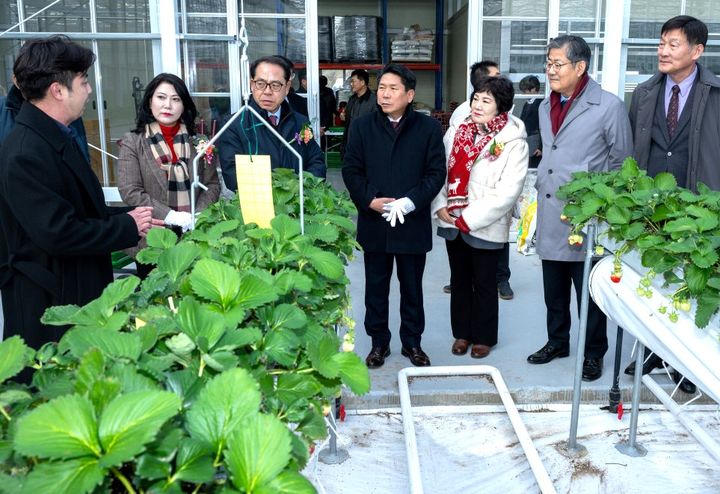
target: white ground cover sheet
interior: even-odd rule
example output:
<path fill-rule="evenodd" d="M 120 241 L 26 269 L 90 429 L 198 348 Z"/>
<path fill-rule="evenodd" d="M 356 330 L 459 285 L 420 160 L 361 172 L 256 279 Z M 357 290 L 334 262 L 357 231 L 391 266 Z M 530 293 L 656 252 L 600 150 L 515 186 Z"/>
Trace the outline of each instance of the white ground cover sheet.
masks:
<path fill-rule="evenodd" d="M 558 451 L 567 443 L 570 420 L 570 406 L 558 405 L 553 407 L 521 406 L 521 416 L 558 493 L 664 494 L 720 492 L 720 467 L 673 416 L 659 407 L 640 409 L 637 443 L 648 449 L 647 457 L 634 458 L 623 455 L 614 447 L 621 441 L 627 440 L 630 415 L 627 409 L 622 419 L 595 406 L 583 405 L 579 421 L 578 442 L 587 448 L 587 455 L 581 458 L 567 458 Z M 471 407 L 418 407 L 413 409 L 425 494 L 480 493 L 526 494 L 539 492 L 532 472 L 506 414 L 497 406 Z M 350 459 L 339 465 L 326 465 L 317 461 L 317 451 L 303 473 L 312 480 L 320 493 L 335 494 L 399 494 L 409 492 L 406 454 L 400 409 L 348 413 L 345 422 L 339 423 L 339 446 L 349 451 Z M 715 407 L 691 406 L 691 416 L 715 438 L 720 440 L 720 415 Z"/>

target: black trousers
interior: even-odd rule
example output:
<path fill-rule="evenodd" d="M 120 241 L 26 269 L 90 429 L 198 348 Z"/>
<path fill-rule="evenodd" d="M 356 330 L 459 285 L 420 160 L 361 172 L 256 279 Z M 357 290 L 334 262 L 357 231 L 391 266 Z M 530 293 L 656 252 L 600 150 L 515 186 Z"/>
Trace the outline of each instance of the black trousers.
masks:
<path fill-rule="evenodd" d="M 499 252 L 497 267 L 496 280 L 498 284 L 505 281 L 509 281 L 511 274 L 509 266 L 509 243 L 505 242 L 504 246 Z"/>
<path fill-rule="evenodd" d="M 400 254 L 370 253 L 366 252 L 364 256 L 365 278 L 365 330 L 372 339 L 372 346 L 388 346 L 392 337 L 389 327 L 389 299 L 390 283 L 393 272 L 393 265 L 397 264 L 397 277 L 400 288 L 400 337 L 402 345 L 408 348 L 419 347 L 421 343 L 421 338 L 425 325 L 425 319 L 423 302 L 422 281 L 427 254 Z"/>
<path fill-rule="evenodd" d="M 498 301 L 496 275 L 497 268 L 502 249 L 495 250 L 477 249 L 469 246 L 459 234 L 453 241 L 445 240 L 450 264 L 451 282 L 450 306 L 452 331 L 454 338 L 468 340 L 475 344 L 493 346 L 497 344 L 498 334 Z"/>
<path fill-rule="evenodd" d="M 574 286 L 578 303 L 578 314 L 581 297 L 583 278 L 583 262 L 571 262 L 542 260 L 544 296 L 547 312 L 547 324 L 548 342 L 556 346 L 569 347 L 571 320 L 570 308 L 571 300 L 571 286 Z M 602 358 L 607 351 L 608 347 L 606 317 L 592 299 L 589 299 L 585 353 L 585 358 Z"/>

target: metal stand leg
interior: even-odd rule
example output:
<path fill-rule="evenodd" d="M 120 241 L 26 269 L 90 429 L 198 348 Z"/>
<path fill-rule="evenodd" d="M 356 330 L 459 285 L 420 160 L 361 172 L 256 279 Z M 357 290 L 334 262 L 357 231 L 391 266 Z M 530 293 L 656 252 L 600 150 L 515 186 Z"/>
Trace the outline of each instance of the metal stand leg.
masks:
<path fill-rule="evenodd" d="M 641 457 L 646 456 L 647 450 L 642 446 L 636 443 L 637 427 L 639 415 L 639 408 L 642 374 L 642 369 L 644 357 L 644 345 L 638 340 L 636 350 L 635 369 L 632 398 L 632 409 L 628 442 L 620 443 L 616 445 L 616 449 L 623 454 L 633 457 Z"/>
<path fill-rule="evenodd" d="M 333 426 L 329 429 L 330 438 L 328 447 L 320 451 L 318 455 L 319 461 L 325 464 L 338 464 L 342 463 L 349 458 L 349 453 L 344 449 L 337 447 L 337 437 L 335 431 L 337 427 L 335 417 L 335 407 L 332 407 L 328 416 Z"/>
<path fill-rule="evenodd" d="M 574 383 L 570 431 L 568 441 L 565 447 L 558 450 L 567 457 L 580 457 L 586 455 L 587 451 L 585 447 L 577 443 L 577 432 L 579 416 L 579 409 L 581 394 L 582 370 L 584 359 L 587 325 L 587 321 L 589 298 L 589 277 L 592 261 L 596 228 L 596 224 L 589 224 L 586 238 L 586 252 L 584 264 L 583 279 L 583 285 L 581 295 L 580 308 L 580 323 Z"/>
<path fill-rule="evenodd" d="M 617 331 L 615 353 L 613 380 L 613 385 L 609 392 L 609 406 L 608 408 L 610 413 L 618 413 L 618 407 L 621 401 L 621 392 L 619 388 L 619 379 L 621 360 L 623 336 L 624 331 L 622 327 L 618 326 Z"/>
<path fill-rule="evenodd" d="M 349 458 L 349 453 L 344 449 L 338 449 L 337 444 L 337 436 L 335 431 L 337 430 L 337 423 L 335 419 L 339 408 L 340 399 L 336 398 L 333 404 L 330 408 L 330 412 L 328 416 L 331 422 L 332 427 L 329 428 L 329 435 L 330 435 L 328 447 L 320 451 L 318 455 L 319 461 L 326 464 L 338 464 L 342 463 Z M 336 335 L 339 333 L 339 328 L 336 323 L 335 328 Z"/>

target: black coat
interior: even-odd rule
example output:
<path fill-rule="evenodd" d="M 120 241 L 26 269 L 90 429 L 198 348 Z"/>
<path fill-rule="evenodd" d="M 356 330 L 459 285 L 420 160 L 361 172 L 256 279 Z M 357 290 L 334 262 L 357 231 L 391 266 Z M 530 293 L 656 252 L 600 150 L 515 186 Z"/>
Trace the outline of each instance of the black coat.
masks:
<path fill-rule="evenodd" d="M 438 121 L 408 108 L 397 131 L 393 129 L 386 115 L 379 111 L 360 117 L 353 121 L 345 155 L 342 172 L 345 184 L 358 210 L 358 241 L 366 252 L 402 254 L 419 254 L 429 252 L 432 247 L 432 231 L 429 205 L 445 182 L 446 169 L 442 130 Z M 375 197 L 410 198 L 416 206 L 416 210 L 406 216 L 404 224 L 397 223 L 393 228 L 380 214 L 369 208 L 370 203 Z"/>
<path fill-rule="evenodd" d="M 139 239 L 134 220 L 127 214 L 128 208 L 110 208 L 106 206 L 99 181 L 70 135 L 61 129 L 57 122 L 33 105 L 25 102 L 18 113 L 14 127 L 0 150 L 0 285 L 2 289 L 6 336 L 21 334 L 30 346 L 37 348 L 46 342 L 58 339 L 63 330 L 41 325 L 39 318 L 48 306 L 74 304 L 83 305 L 98 297 L 112 278 L 111 252 L 136 245 Z"/>
<path fill-rule="evenodd" d="M 218 145 L 223 176 L 226 185 L 230 190 L 237 191 L 237 185 L 235 155 L 269 155 L 271 160 L 271 168 L 293 168 L 297 173 L 298 165 L 296 156 L 288 149 L 249 111 L 245 111 L 219 138 Z M 318 177 L 324 178 L 326 174 L 326 167 L 322 152 L 316 140 L 312 139 L 307 144 L 292 142 L 292 147 L 303 157 L 303 169 Z M 288 142 L 293 141 L 295 134 L 309 121 L 306 117 L 292 110 L 287 102 L 283 102 L 280 120 L 275 130 Z M 267 111 L 261 109 L 254 101 L 250 100 L 250 105 L 261 115 L 267 118 Z"/>

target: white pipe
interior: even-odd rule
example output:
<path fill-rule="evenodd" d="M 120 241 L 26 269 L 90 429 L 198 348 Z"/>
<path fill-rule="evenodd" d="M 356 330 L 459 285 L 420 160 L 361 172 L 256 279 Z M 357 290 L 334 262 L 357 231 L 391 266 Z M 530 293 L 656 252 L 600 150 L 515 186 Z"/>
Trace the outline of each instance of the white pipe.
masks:
<path fill-rule="evenodd" d="M 445 377 L 486 375 L 490 376 L 502 401 L 509 418 L 542 493 L 547 494 L 556 494 L 555 489 L 532 442 L 530 435 L 524 425 L 510 393 L 499 370 L 493 366 L 483 365 L 472 365 L 470 366 L 452 366 L 405 368 L 398 373 L 399 390 L 408 463 L 411 494 L 423 494 L 420 466 L 408 382 L 408 377 Z"/>
<path fill-rule="evenodd" d="M 642 381 L 647 387 L 677 419 L 681 423 L 685 426 L 688 430 L 697 440 L 716 460 L 720 462 L 720 444 L 707 433 L 696 421 L 684 414 L 687 410 L 675 402 L 648 374 L 642 377 Z"/>

